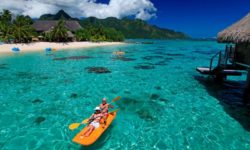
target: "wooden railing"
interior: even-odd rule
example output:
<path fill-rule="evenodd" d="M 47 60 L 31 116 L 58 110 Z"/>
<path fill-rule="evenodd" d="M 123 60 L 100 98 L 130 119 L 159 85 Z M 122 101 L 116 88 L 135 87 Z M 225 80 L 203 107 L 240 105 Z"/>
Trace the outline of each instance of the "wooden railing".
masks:
<path fill-rule="evenodd" d="M 221 67 L 226 67 L 230 64 L 227 63 L 231 63 L 233 66 L 235 63 L 235 47 L 231 46 L 226 46 L 225 52 L 224 53 L 221 51 L 220 51 L 213 56 L 210 61 L 210 70 L 211 72 L 214 68 L 213 67 L 213 63 L 216 57 L 217 58 L 218 56 L 218 63 L 216 67 L 220 66 Z"/>
<path fill-rule="evenodd" d="M 217 66 L 219 66 L 221 62 L 221 58 L 222 52 L 220 51 L 217 53 L 211 58 L 210 63 L 210 68 L 209 66 L 210 70 L 211 71 L 213 67 L 213 62 L 216 57 L 219 56 L 219 58 Z"/>

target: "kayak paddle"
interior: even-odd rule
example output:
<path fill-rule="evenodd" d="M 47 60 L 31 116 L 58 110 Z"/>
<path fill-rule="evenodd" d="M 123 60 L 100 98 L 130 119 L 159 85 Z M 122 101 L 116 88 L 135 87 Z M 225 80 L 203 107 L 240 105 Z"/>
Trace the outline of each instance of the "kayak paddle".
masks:
<path fill-rule="evenodd" d="M 86 119 L 84 120 L 80 123 L 71 123 L 73 124 L 69 125 L 69 129 L 72 130 L 73 130 L 77 128 L 82 124 L 86 124 L 89 123 L 89 119 Z M 110 112 L 108 113 L 110 114 L 116 112 L 120 109 L 119 108 L 114 110 Z"/>
<path fill-rule="evenodd" d="M 77 128 L 82 124 L 86 124 L 90 121 L 87 119 L 84 120 L 80 123 L 71 123 L 73 124 L 69 125 L 69 129 L 73 130 Z M 118 96 L 112 100 L 111 103 L 113 103 L 117 101 L 122 97 Z M 113 112 L 114 112 L 114 111 L 113 110 Z"/>
<path fill-rule="evenodd" d="M 117 97 L 113 99 L 111 103 L 113 103 L 117 101 L 122 97 L 118 96 Z"/>

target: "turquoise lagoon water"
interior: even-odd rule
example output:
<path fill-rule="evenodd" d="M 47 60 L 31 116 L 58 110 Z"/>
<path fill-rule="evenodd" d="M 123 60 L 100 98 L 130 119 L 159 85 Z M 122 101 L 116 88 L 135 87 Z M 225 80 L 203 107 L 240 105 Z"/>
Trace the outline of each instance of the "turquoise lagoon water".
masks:
<path fill-rule="evenodd" d="M 1 56 L 0 61 L 0 140 L 0 149 L 4 150 L 39 149 L 83 149 L 163 149 L 204 149 L 250 149 L 250 119 L 249 107 L 244 106 L 241 99 L 244 82 L 229 82 L 221 86 L 216 85 L 212 80 L 202 76 L 195 71 L 196 66 L 207 66 L 212 55 L 218 51 L 224 49 L 224 45 L 211 41 L 154 41 L 154 44 L 129 44 L 125 45 L 94 48 L 83 50 L 59 51 L 50 53 L 40 52 Z M 101 102 L 102 97 L 106 97 L 110 100 L 118 95 L 123 98 L 114 105 L 120 109 L 117 117 L 110 127 L 93 146 L 86 148 L 72 142 L 72 138 L 84 127 L 82 126 L 73 132 L 68 129 L 68 125 L 74 122 L 80 122 L 93 112 L 93 108 Z M 90 73 L 87 67 L 104 67 L 109 70 L 99 70 L 107 73 Z M 111 54 L 118 49 L 126 50 L 125 57 L 117 57 Z M 244 80 L 244 76 L 240 78 L 232 78 L 229 80 Z"/>

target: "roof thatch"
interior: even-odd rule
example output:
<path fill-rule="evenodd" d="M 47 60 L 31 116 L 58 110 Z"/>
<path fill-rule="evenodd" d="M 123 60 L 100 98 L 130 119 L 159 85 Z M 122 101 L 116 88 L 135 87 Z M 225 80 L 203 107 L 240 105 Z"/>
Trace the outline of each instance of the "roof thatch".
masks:
<path fill-rule="evenodd" d="M 69 38 L 74 38 L 74 35 L 71 31 L 67 31 L 67 34 Z"/>
<path fill-rule="evenodd" d="M 243 18 L 242 19 L 231 26 L 222 31 L 218 33 L 218 40 L 219 42 L 236 43 L 241 43 L 246 42 L 250 43 L 250 12 L 248 15 Z"/>
<path fill-rule="evenodd" d="M 57 25 L 59 21 L 44 21 L 38 20 L 40 21 L 36 21 L 32 26 L 34 27 L 36 31 L 43 32 L 51 30 L 53 27 Z M 78 22 L 76 21 L 65 21 L 65 26 L 68 30 L 73 31 L 75 31 L 82 28 Z"/>

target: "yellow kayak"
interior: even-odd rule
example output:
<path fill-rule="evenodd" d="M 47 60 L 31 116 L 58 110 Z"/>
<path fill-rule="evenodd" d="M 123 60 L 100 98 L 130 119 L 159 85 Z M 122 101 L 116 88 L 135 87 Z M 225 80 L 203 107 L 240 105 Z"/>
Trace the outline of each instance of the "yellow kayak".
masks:
<path fill-rule="evenodd" d="M 110 125 L 115 118 L 116 116 L 116 112 L 111 112 L 113 113 L 109 113 L 109 114 L 106 121 L 106 124 L 103 128 L 103 124 L 99 124 L 101 125 L 91 133 L 89 137 L 81 136 L 84 134 L 88 127 L 87 126 L 82 129 L 73 139 L 73 142 L 80 144 L 84 146 L 89 146 L 96 142 L 98 139 Z"/>

